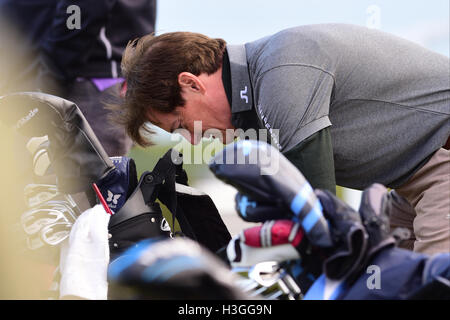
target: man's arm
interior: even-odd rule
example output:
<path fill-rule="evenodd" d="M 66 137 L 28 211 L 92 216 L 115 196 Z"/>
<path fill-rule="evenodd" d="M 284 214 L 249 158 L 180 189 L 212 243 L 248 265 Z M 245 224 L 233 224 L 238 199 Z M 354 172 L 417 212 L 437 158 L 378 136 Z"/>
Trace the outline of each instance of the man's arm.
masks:
<path fill-rule="evenodd" d="M 333 150 L 331 140 L 330 127 L 326 127 L 312 135 L 288 151 L 284 153 L 287 159 L 291 161 L 302 173 L 312 186 L 314 188 L 326 189 L 336 194 L 336 187 Z"/>
<path fill-rule="evenodd" d="M 260 76 L 255 84 L 255 96 L 258 97 L 257 112 L 264 126 L 271 129 L 278 129 L 279 148 L 284 154 L 302 173 L 314 188 L 321 188 L 336 193 L 334 162 L 330 131 L 331 123 L 328 116 L 334 85 L 334 76 L 330 73 L 320 69 L 301 65 L 281 65 L 267 71 Z"/>

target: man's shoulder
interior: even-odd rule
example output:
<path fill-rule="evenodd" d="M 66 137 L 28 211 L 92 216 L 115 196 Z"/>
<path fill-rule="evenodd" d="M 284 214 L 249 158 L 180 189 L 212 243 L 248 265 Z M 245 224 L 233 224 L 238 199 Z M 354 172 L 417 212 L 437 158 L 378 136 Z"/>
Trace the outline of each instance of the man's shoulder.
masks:
<path fill-rule="evenodd" d="M 332 36 L 338 28 L 343 35 L 352 31 L 345 29 L 362 28 L 353 25 L 337 24 L 321 24 L 319 25 L 306 25 L 294 27 L 282 30 L 274 34 L 245 44 L 248 63 L 250 72 L 258 76 L 267 71 L 282 66 L 296 66 L 318 68 L 333 73 L 333 65 L 334 67 L 333 57 L 339 57 L 337 41 Z"/>

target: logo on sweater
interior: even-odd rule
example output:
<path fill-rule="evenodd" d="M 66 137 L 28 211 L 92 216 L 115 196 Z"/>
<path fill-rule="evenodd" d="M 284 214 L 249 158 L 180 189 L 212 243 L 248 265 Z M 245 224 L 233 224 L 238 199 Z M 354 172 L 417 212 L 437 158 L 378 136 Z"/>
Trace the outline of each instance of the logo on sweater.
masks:
<path fill-rule="evenodd" d="M 247 105 L 248 103 L 248 96 L 246 95 L 248 90 L 247 86 L 245 86 L 244 90 L 241 90 L 240 92 L 240 96 L 243 101 L 245 99 Z"/>

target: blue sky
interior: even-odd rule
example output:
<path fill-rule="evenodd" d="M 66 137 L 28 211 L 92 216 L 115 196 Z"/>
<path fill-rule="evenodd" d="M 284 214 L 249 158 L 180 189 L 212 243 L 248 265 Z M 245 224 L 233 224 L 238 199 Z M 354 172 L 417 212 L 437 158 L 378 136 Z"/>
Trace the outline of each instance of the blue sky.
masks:
<path fill-rule="evenodd" d="M 337 1 L 327 0 L 308 1 L 278 0 L 227 0 L 223 1 L 207 0 L 158 0 L 157 33 L 176 31 L 188 31 L 199 32 L 214 37 L 223 37 L 229 44 L 251 41 L 289 27 L 305 24 L 325 23 L 336 22 L 366 25 L 370 19 L 374 17 L 373 11 L 367 11 L 372 5 L 379 9 L 379 22 L 380 29 L 409 39 L 448 56 L 449 52 L 449 0 L 414 1 L 400 0 L 391 1 L 341 0 Z"/>

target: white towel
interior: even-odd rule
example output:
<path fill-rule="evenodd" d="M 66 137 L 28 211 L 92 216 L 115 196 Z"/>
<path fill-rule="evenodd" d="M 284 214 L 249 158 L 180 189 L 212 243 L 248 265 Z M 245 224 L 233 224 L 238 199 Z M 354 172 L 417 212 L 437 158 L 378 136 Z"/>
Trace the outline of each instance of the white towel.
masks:
<path fill-rule="evenodd" d="M 110 258 L 109 254 L 108 237 L 108 225 L 110 216 L 101 205 L 97 205 L 82 213 L 75 222 L 71 230 L 70 237 L 61 245 L 60 266 L 61 273 L 60 290 L 60 299 L 72 299 L 79 298 L 97 300 L 106 300 L 108 288 L 107 277 L 107 270 Z"/>

